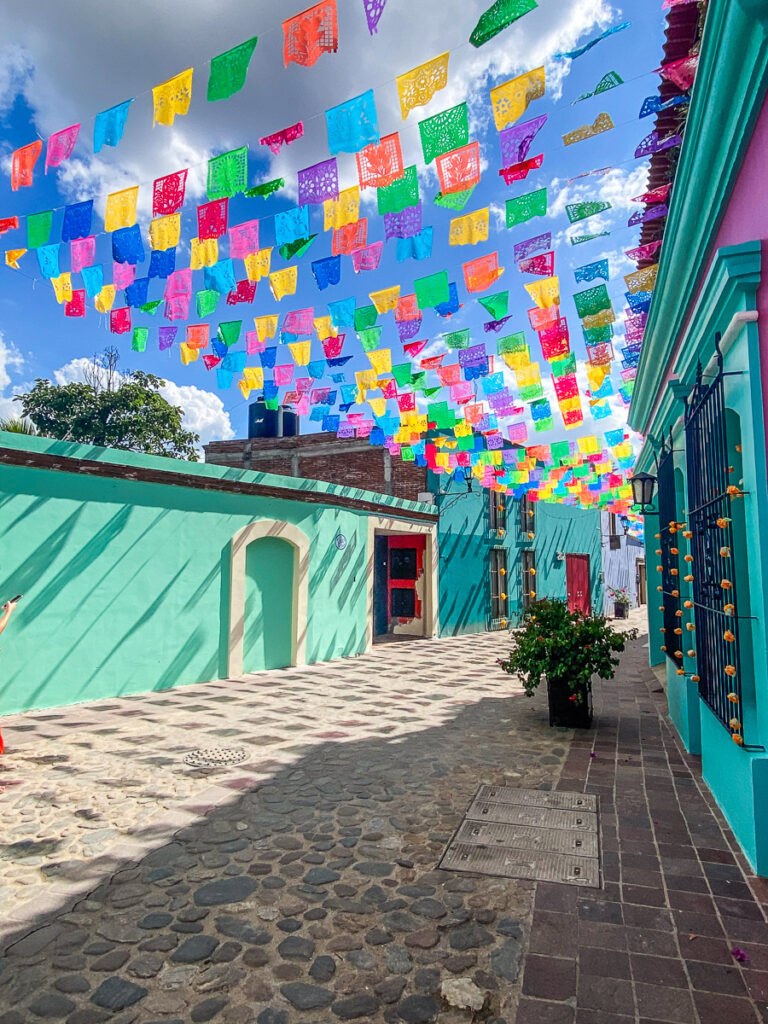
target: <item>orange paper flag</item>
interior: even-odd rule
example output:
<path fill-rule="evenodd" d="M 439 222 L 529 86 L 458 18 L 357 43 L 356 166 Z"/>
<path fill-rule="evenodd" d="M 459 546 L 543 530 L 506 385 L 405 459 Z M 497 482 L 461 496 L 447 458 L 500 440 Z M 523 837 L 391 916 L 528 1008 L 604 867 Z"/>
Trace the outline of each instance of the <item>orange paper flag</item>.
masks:
<path fill-rule="evenodd" d="M 33 182 L 33 170 L 42 150 L 42 140 L 37 140 L 24 147 L 15 151 L 12 157 L 12 173 L 11 180 L 12 190 L 16 191 L 21 187 L 30 187 Z"/>

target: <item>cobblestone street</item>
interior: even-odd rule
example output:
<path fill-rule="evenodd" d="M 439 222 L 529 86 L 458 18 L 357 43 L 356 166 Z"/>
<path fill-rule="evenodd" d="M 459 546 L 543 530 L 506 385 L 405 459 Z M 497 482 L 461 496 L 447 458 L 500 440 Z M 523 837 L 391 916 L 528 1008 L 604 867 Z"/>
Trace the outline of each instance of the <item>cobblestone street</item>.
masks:
<path fill-rule="evenodd" d="M 0 962 L 0 1024 L 62 1019 L 70 1024 L 219 1021 L 223 1024 L 359 1021 L 521 1024 L 738 1024 L 768 1020 L 768 931 L 761 902 L 767 891 L 750 873 L 698 778 L 695 760 L 681 755 L 663 714 L 663 695 L 647 665 L 645 637 L 631 644 L 615 683 L 604 684 L 595 693 L 596 728 L 580 735 L 548 728 L 544 695 L 529 701 L 494 662 L 508 649 L 509 636 L 498 634 L 387 645 L 355 659 L 5 719 L 2 784 L 4 957 Z M 480 783 L 598 793 L 606 882 L 598 889 L 451 873 L 435 867 Z M 190 750 L 215 746 L 244 748 L 247 758 L 234 767 L 194 769 L 183 762 Z M 741 947 L 750 959 L 740 965 L 730 951 Z"/>

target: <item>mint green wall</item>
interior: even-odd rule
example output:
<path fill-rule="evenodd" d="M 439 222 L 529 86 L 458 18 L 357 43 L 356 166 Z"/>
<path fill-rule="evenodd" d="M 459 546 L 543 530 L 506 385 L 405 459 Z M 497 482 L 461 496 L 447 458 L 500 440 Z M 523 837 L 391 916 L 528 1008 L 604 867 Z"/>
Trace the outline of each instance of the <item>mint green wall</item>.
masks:
<path fill-rule="evenodd" d="M 552 503 L 538 502 L 536 506 L 534 547 L 536 554 L 536 588 L 537 599 L 547 597 L 561 599 L 567 598 L 566 571 L 566 561 L 557 559 L 557 553 L 586 554 L 590 556 L 590 577 L 592 610 L 594 614 L 602 614 L 603 602 L 601 533 L 600 528 L 600 513 L 596 510 L 584 510 Z"/>
<path fill-rule="evenodd" d="M 250 542 L 246 550 L 246 593 L 243 656 L 243 672 L 252 672 L 283 667 L 290 665 L 292 641 L 292 592 L 289 585 L 293 572 L 294 548 L 287 541 L 269 537 Z"/>
<path fill-rule="evenodd" d="M 0 597 L 24 596 L 0 643 L 0 712 L 5 713 L 176 686 L 226 676 L 230 542 L 235 532 L 257 519 L 277 519 L 294 523 L 310 537 L 310 564 L 307 660 L 311 662 L 361 652 L 366 644 L 367 513 L 327 506 L 123 480 L 0 465 L 0 522 L 2 526 Z M 321 492 L 355 494 L 371 500 L 369 493 L 298 480 L 0 433 L 0 446 L 62 454 L 141 467 L 247 480 Z M 427 507 L 380 496 L 394 513 L 408 519 L 408 511 Z M 333 538 L 340 531 L 349 539 L 345 551 L 336 550 Z M 274 584 L 283 599 L 291 580 L 275 577 Z"/>

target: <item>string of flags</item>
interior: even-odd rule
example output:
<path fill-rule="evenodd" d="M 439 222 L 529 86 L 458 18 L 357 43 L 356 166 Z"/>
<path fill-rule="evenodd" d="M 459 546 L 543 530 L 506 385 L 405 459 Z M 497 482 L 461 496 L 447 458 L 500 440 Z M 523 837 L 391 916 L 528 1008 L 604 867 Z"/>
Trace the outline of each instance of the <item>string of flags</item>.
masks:
<path fill-rule="evenodd" d="M 282 403 L 340 437 L 364 437 L 406 460 L 532 499 L 630 511 L 633 446 L 622 428 L 546 444 L 538 439 L 561 423 L 568 430 L 582 427 L 586 408 L 594 421 L 612 415 L 611 399 L 629 405 L 658 262 L 625 276 L 626 311 L 617 313 L 609 296 L 610 260 L 598 258 L 575 269 L 574 302 L 588 360 L 580 366 L 572 347 L 572 326 L 561 312 L 564 283 L 556 273 L 551 232 L 540 232 L 506 247 L 531 304 L 526 320 L 538 343 L 533 355 L 527 329 L 511 330 L 510 286 L 491 291 L 508 271 L 497 249 L 462 261 L 459 272 L 418 273 L 398 284 L 316 306 L 253 317 L 253 329 L 242 319 L 221 319 L 212 336 L 211 324 L 187 321 L 214 315 L 219 308 L 254 304 L 260 281 L 276 304 L 296 294 L 304 257 L 322 234 L 330 236 L 330 254 L 306 261 L 317 292 L 327 289 L 379 267 L 385 245 L 393 244 L 397 262 L 415 267 L 432 257 L 434 241 L 416 165 L 405 166 L 399 132 L 381 134 L 373 89 L 325 111 L 329 158 L 297 171 L 297 206 L 232 224 L 228 205 L 233 198 L 266 199 L 286 186 L 282 177 L 249 187 L 247 145 L 215 156 L 208 162 L 207 201 L 197 207 L 188 265 L 179 265 L 188 168 L 157 178 L 152 185 L 152 219 L 144 231 L 138 221 L 139 185 L 108 195 L 103 226 L 111 241 L 111 265 L 98 261 L 92 199 L 70 204 L 63 211 L 60 240 L 53 240 L 53 210 L 25 216 L 26 245 L 5 250 L 5 264 L 17 270 L 32 251 L 66 318 L 84 318 L 90 301 L 114 334 L 128 335 L 134 352 L 144 352 L 155 334 L 160 351 L 177 347 L 184 366 L 201 359 L 222 389 L 237 384 L 246 400 L 255 391 L 272 407 Z M 446 242 L 452 248 L 490 243 L 491 207 L 466 210 L 484 171 L 480 141 L 471 138 L 465 101 L 417 122 L 424 166 L 433 164 L 440 189 L 432 202 L 452 211 Z M 530 106 L 547 94 L 546 68 L 541 66 L 493 87 L 488 97 L 498 140 L 499 176 L 508 187 L 524 181 L 545 160 L 535 145 L 548 115 L 527 116 Z M 336 0 L 325 0 L 283 22 L 283 61 L 309 67 L 339 47 Z M 449 51 L 395 78 L 402 121 L 449 84 Z M 225 100 L 243 88 L 258 40 L 256 36 L 210 61 L 207 102 Z M 191 67 L 153 89 L 154 124 L 171 125 L 190 110 L 194 71 Z M 538 6 L 535 0 L 497 0 L 480 18 L 469 42 L 479 47 Z M 547 215 L 551 203 L 547 186 L 505 199 L 504 226 L 511 231 Z M 597 197 L 565 205 L 569 223 L 586 229 L 569 237 L 574 247 L 607 235 L 595 220 L 612 205 Z M 93 151 L 120 143 L 133 99 L 96 115 Z M 468 328 L 427 333 L 426 316 L 445 322 L 472 300 L 486 311 L 482 341 Z M 32 186 L 44 143 L 39 139 L 12 155 L 12 189 Z M 641 207 L 628 221 L 628 229 L 667 216 L 670 185 L 636 198 Z M 48 137 L 44 171 L 71 158 L 82 127 L 77 123 Z M 657 69 L 687 101 L 697 65 L 693 57 Z M 562 134 L 567 148 L 615 128 L 609 113 Z M 304 136 L 301 120 L 258 140 L 275 155 Z M 636 148 L 638 159 L 680 144 L 681 135 L 660 138 L 655 129 Z M 373 189 L 384 238 L 369 238 L 373 215 L 361 216 L 361 193 Z M 574 60 L 630 24 L 622 23 L 555 59 Z M 354 154 L 357 184 L 341 188 L 338 155 Z M 375 34 L 387 0 L 362 0 L 369 31 Z M 629 258 L 645 264 L 659 256 L 661 240 L 626 250 Z M 618 72 L 610 72 L 574 104 L 623 85 Z M 674 104 L 649 96 L 640 113 L 641 119 Z M 0 235 L 21 230 L 19 217 L 0 218 Z M 359 351 L 366 355 L 367 369 L 344 369 Z M 403 355 L 383 342 L 394 326 Z M 168 324 L 134 323 L 136 316 L 159 317 Z M 570 178 L 569 183 L 609 172 L 603 168 Z M 276 253 L 288 266 L 275 266 Z"/>

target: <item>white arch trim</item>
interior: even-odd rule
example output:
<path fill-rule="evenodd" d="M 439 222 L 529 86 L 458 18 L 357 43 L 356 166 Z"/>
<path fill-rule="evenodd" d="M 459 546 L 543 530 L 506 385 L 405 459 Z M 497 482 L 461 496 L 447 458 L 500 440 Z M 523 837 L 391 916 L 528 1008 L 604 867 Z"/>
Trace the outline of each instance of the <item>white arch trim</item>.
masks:
<path fill-rule="evenodd" d="M 392 517 L 381 517 L 370 515 L 368 519 L 367 582 L 367 611 L 366 644 L 368 650 L 372 648 L 373 640 L 374 572 L 375 556 L 375 535 L 380 534 L 401 535 L 405 534 L 422 535 L 426 537 L 424 568 L 424 637 L 430 638 L 439 636 L 438 565 L 439 554 L 437 524 L 429 525 L 402 520 Z"/>
<path fill-rule="evenodd" d="M 228 676 L 232 678 L 242 675 L 245 620 L 246 574 L 246 549 L 251 542 L 264 538 L 280 539 L 289 543 L 293 549 L 291 666 L 306 664 L 306 654 L 310 541 L 306 534 L 295 525 L 284 521 L 266 519 L 254 522 L 235 533 L 231 542 L 229 626 L 228 647 Z"/>

